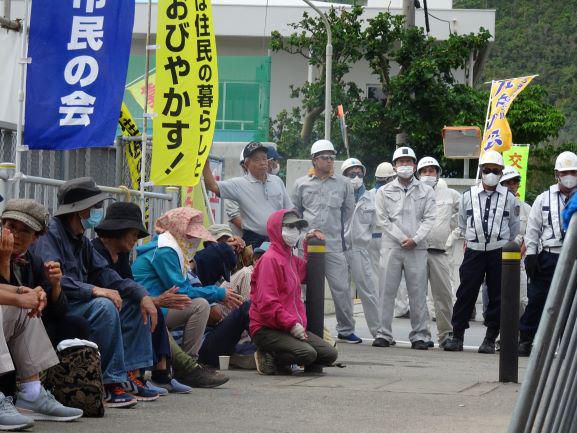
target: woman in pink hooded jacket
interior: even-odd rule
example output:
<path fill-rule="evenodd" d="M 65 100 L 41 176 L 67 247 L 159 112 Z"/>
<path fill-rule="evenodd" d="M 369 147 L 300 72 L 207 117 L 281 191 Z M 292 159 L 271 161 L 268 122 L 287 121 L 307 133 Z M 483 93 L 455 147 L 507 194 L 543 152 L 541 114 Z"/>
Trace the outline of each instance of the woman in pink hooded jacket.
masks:
<path fill-rule="evenodd" d="M 312 364 L 328 365 L 333 363 L 338 355 L 336 349 L 315 334 L 306 332 L 307 321 L 305 309 L 301 296 L 301 284 L 306 280 L 306 260 L 293 255 L 293 250 L 301 236 L 301 231 L 308 225 L 306 221 L 301 219 L 295 211 L 281 210 L 271 214 L 267 222 L 267 231 L 272 244 L 256 265 L 251 280 L 250 334 L 258 349 L 255 355 L 258 371 L 262 374 L 290 373 L 290 365 L 295 364 L 304 366 Z M 305 242 L 313 236 L 324 239 L 323 234 L 316 229 L 305 236 Z"/>

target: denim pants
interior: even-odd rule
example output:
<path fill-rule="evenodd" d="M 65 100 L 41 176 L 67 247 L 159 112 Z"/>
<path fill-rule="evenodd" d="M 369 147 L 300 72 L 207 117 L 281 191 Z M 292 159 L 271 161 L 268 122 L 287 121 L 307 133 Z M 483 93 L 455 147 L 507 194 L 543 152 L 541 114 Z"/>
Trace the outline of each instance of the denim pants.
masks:
<path fill-rule="evenodd" d="M 153 357 L 151 333 L 149 324 L 144 325 L 140 310 L 140 303 L 123 298 L 123 307 L 119 313 L 111 300 L 99 296 L 87 302 L 76 302 L 70 303 L 70 313 L 83 316 L 90 322 L 90 339 L 98 345 L 101 356 L 101 364 L 104 384 L 119 383 L 127 380 L 127 371 L 150 367 L 153 363 Z"/>

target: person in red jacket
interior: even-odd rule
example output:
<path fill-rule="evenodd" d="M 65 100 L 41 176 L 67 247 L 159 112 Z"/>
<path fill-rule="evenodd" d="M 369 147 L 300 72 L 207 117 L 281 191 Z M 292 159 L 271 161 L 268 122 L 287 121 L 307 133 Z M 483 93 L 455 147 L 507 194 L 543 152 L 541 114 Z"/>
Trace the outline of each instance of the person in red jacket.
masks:
<path fill-rule="evenodd" d="M 312 364 L 327 365 L 334 363 L 338 355 L 337 350 L 318 336 L 306 331 L 307 321 L 305 307 L 301 297 L 301 285 L 306 280 L 306 260 L 292 254 L 302 234 L 302 230 L 309 224 L 300 218 L 296 212 L 291 210 L 282 210 L 272 213 L 267 222 L 267 231 L 272 245 L 256 264 L 251 280 L 250 335 L 258 350 L 255 354 L 258 373 L 265 374 L 290 373 L 292 364 L 304 366 Z M 304 242 L 313 237 L 324 239 L 322 232 L 315 230 L 304 235 Z"/>

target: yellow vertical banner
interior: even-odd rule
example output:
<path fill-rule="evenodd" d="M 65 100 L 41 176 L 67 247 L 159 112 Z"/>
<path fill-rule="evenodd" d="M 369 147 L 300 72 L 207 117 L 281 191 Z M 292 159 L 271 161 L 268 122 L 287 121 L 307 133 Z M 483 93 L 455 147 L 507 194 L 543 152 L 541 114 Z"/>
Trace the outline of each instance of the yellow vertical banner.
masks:
<path fill-rule="evenodd" d="M 531 76 L 521 77 L 505 80 L 493 81 L 491 86 L 490 105 L 490 110 L 486 120 L 485 131 L 481 147 L 481 153 L 490 150 L 495 150 L 499 152 L 503 152 L 511 148 L 512 144 L 512 134 L 506 116 L 509 109 L 512 103 L 515 99 L 533 79 L 536 75 Z"/>
<path fill-rule="evenodd" d="M 518 196 L 521 201 L 525 201 L 525 196 L 527 181 L 527 171 L 529 160 L 529 145 L 514 145 L 508 150 L 502 153 L 505 164 L 514 168 L 521 174 L 521 182 L 517 192 Z"/>
<path fill-rule="evenodd" d="M 158 5 L 155 95 L 154 99 L 155 115 L 153 123 L 153 142 L 150 180 L 157 185 L 195 186 L 199 182 L 203 167 L 209 154 L 213 136 L 218 105 L 218 79 L 217 56 L 211 4 L 209 0 L 159 0 Z"/>
<path fill-rule="evenodd" d="M 129 141 L 125 146 L 125 155 L 131 179 L 131 188 L 136 190 L 140 188 L 141 165 L 142 157 L 141 146 L 141 142 L 137 141 Z M 121 111 L 119 120 L 119 124 L 124 136 L 141 136 L 140 132 L 126 104 L 123 102 L 121 107 Z"/>

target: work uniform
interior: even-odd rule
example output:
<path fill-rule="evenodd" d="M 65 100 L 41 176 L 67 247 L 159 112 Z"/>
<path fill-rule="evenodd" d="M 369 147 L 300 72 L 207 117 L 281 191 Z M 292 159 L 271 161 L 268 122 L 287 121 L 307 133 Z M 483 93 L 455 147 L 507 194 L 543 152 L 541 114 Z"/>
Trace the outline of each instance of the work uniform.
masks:
<path fill-rule="evenodd" d="M 435 193 L 436 208 L 435 223 L 427 238 L 428 244 L 428 255 L 427 260 L 428 276 L 434 307 L 439 343 L 450 337 L 452 330 L 451 322 L 453 305 L 450 263 L 447 242 L 453 231 L 458 225 L 460 194 L 456 191 L 447 187 L 444 182 L 436 185 L 434 189 Z"/>
<path fill-rule="evenodd" d="M 540 271 L 529 281 L 528 290 L 528 303 L 520 322 L 521 335 L 526 334 L 531 340 L 536 333 L 549 290 L 555 269 L 563 243 L 564 235 L 562 213 L 569 198 L 560 192 L 557 183 L 538 196 L 534 202 L 530 213 L 525 236 L 525 243 L 527 248 L 526 255 L 533 255 L 538 254 L 538 260 Z"/>
<path fill-rule="evenodd" d="M 346 337 L 354 332 L 355 324 L 353 317 L 353 304 L 349 281 L 348 265 L 344 253 L 344 229 L 351 219 L 355 207 L 353 187 L 343 176 L 334 174 L 322 180 L 313 174 L 312 176 L 303 176 L 295 181 L 292 199 L 296 209 L 301 213 L 309 225 L 309 229 L 319 229 L 324 233 L 326 240 L 325 271 L 334 302 L 337 322 L 337 332 Z"/>
<path fill-rule="evenodd" d="M 433 189 L 414 178 L 406 188 L 396 179 L 379 189 L 376 195 L 376 206 L 377 225 L 383 232 L 381 252 L 381 272 L 379 281 L 380 293 L 381 322 L 377 334 L 377 338 L 385 338 L 390 344 L 393 340 L 392 329 L 394 302 L 403 271 L 406 279 L 411 313 L 410 317 L 412 329 L 409 338 L 411 342 L 430 340 L 430 332 L 428 328 L 429 317 L 426 303 L 427 281 L 427 237 L 435 221 L 435 199 Z M 416 244 L 415 249 L 407 250 L 402 248 L 400 243 L 411 237 Z"/>
<path fill-rule="evenodd" d="M 363 310 L 368 327 L 372 335 L 375 337 L 379 323 L 378 293 L 376 273 L 374 274 L 368 249 L 371 241 L 375 225 L 375 216 L 374 191 L 365 191 L 363 186 L 363 190 L 354 208 L 353 214 L 349 222 L 345 227 L 346 256 L 349 266 L 351 278 L 354 282 L 363 306 Z"/>
<path fill-rule="evenodd" d="M 460 283 L 457 293 L 457 299 L 453 309 L 452 323 L 455 334 L 464 332 L 469 326 L 469 322 L 483 281 L 487 284 L 489 301 L 485 314 L 485 326 L 491 330 L 491 337 L 495 338 L 498 334 L 500 326 L 501 266 L 501 257 L 502 247 L 518 235 L 520 222 L 520 203 L 508 189 L 501 185 L 497 185 L 495 191 L 487 191 L 481 186 L 473 186 L 461 195 L 459 210 L 459 225 L 461 232 L 465 237 L 466 245 L 463 261 L 459 269 Z"/>

